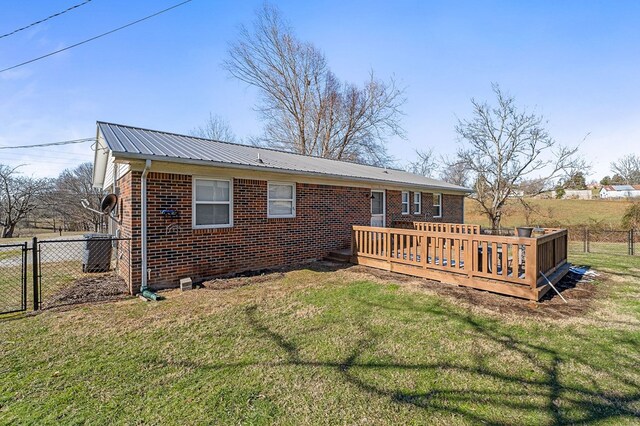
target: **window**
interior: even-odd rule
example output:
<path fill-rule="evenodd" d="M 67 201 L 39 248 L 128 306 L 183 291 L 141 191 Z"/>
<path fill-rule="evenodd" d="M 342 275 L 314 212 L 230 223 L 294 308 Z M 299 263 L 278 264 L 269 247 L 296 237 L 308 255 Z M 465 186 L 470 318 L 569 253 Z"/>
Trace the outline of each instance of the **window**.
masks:
<path fill-rule="evenodd" d="M 268 208 L 267 217 L 272 218 L 295 217 L 295 200 L 296 196 L 295 189 L 295 183 L 278 183 L 268 182 Z"/>
<path fill-rule="evenodd" d="M 415 192 L 414 195 L 414 214 L 421 214 L 421 193 L 419 192 Z"/>
<path fill-rule="evenodd" d="M 434 217 L 439 218 L 442 216 L 442 194 L 438 193 L 434 193 L 433 196 L 433 207 Z"/>
<path fill-rule="evenodd" d="M 409 214 L 409 192 L 403 191 L 402 194 L 402 214 Z"/>
<path fill-rule="evenodd" d="M 194 179 L 193 190 L 193 228 L 215 228 L 228 227 L 232 226 L 232 186 L 231 181 L 227 180 L 201 179 Z"/>

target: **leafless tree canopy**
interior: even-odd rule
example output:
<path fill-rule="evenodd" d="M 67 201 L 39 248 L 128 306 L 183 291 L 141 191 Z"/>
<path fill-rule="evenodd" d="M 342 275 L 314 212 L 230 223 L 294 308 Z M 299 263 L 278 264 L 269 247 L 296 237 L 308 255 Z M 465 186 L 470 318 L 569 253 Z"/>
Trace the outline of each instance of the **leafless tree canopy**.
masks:
<path fill-rule="evenodd" d="M 17 224 L 29 214 L 38 208 L 40 198 L 44 196 L 49 188 L 49 182 L 45 179 L 36 179 L 23 176 L 19 174 L 18 167 L 12 168 L 4 165 L 0 165 L 0 226 L 2 231 L 0 237 L 5 238 L 12 238 Z"/>
<path fill-rule="evenodd" d="M 539 187 L 539 193 L 553 189 L 559 179 L 575 173 L 576 169 L 584 171 L 588 167 L 577 155 L 577 147 L 570 148 L 559 145 L 549 134 L 545 127 L 546 122 L 542 117 L 517 107 L 514 98 L 505 94 L 498 85 L 494 84 L 493 91 L 496 97 L 496 104 L 492 105 L 472 99 L 473 112 L 472 118 L 459 120 L 456 126 L 456 131 L 462 144 L 457 153 L 458 160 L 466 166 L 475 182 L 476 199 L 480 205 L 482 211 L 490 220 L 494 228 L 499 228 L 505 204 L 509 196 L 521 197 L 520 193 L 515 191 L 524 181 L 536 180 L 545 183 Z"/>
<path fill-rule="evenodd" d="M 611 170 L 614 174 L 619 176 L 624 184 L 640 184 L 640 156 L 633 154 L 629 154 L 611 163 Z"/>
<path fill-rule="evenodd" d="M 416 160 L 409 163 L 407 167 L 407 171 L 428 177 L 434 177 L 439 169 L 439 163 L 434 153 L 432 148 L 424 150 L 416 150 Z"/>
<path fill-rule="evenodd" d="M 191 130 L 189 135 L 218 141 L 231 142 L 238 142 L 237 136 L 236 136 L 227 120 L 217 115 L 210 113 L 209 118 L 203 125 Z"/>
<path fill-rule="evenodd" d="M 393 80 L 387 83 L 375 78 L 372 72 L 363 87 L 341 82 L 330 70 L 325 57 L 313 44 L 298 40 L 289 26 L 284 22 L 276 8 L 266 5 L 258 13 L 253 29 L 241 28 L 238 40 L 230 46 L 228 59 L 224 63 L 224 67 L 236 78 L 259 89 L 262 99 L 258 109 L 265 123 L 264 134 L 261 139 L 264 145 L 302 154 L 373 164 L 386 164 L 389 160 L 385 147 L 386 138 L 394 135 L 404 137 L 404 132 L 400 124 L 401 108 L 405 101 L 403 90 L 399 89 Z"/>
<path fill-rule="evenodd" d="M 439 178 L 444 181 L 456 185 L 464 187 L 469 187 L 469 169 L 465 163 L 455 156 L 453 159 L 446 157 L 441 157 L 441 163 L 442 165 L 440 169 Z"/>
<path fill-rule="evenodd" d="M 88 162 L 79 165 L 73 169 L 65 169 L 54 182 L 54 186 L 50 194 L 51 199 L 48 203 L 51 207 L 50 215 L 56 216 L 64 221 L 67 229 L 91 231 L 98 231 L 103 219 L 102 215 L 83 208 L 80 201 L 85 198 L 89 203 L 89 207 L 95 210 L 100 210 L 101 201 L 105 194 L 102 190 L 97 189 L 92 187 L 92 164 Z"/>

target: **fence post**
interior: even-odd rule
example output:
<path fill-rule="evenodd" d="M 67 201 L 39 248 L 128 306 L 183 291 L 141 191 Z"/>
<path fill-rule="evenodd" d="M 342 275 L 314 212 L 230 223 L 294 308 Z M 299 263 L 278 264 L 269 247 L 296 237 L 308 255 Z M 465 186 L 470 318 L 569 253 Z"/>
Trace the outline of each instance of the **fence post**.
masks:
<path fill-rule="evenodd" d="M 586 225 L 583 229 L 583 250 L 586 254 L 587 250 L 587 229 Z"/>
<path fill-rule="evenodd" d="M 629 255 L 634 255 L 634 234 L 633 229 L 630 229 L 628 233 L 628 241 Z"/>
<path fill-rule="evenodd" d="M 586 252 L 590 253 L 590 248 L 589 237 L 590 235 L 589 230 L 590 229 L 586 228 Z"/>
<path fill-rule="evenodd" d="M 33 307 L 34 311 L 39 310 L 39 305 L 40 303 L 39 298 L 40 294 L 39 293 L 38 266 L 38 246 L 37 237 L 33 237 L 32 244 L 32 268 L 33 290 Z"/>
<path fill-rule="evenodd" d="M 28 292 L 27 282 L 28 278 L 27 276 L 28 266 L 28 242 L 24 241 L 22 248 L 22 305 L 23 311 L 26 311 L 28 302 L 27 298 Z"/>

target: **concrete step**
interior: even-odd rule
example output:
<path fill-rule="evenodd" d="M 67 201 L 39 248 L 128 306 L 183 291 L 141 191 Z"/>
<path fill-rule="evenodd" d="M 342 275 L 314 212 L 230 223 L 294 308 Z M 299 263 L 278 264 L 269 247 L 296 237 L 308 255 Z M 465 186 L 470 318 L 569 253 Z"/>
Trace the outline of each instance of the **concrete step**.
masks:
<path fill-rule="evenodd" d="M 325 257 L 325 261 L 326 260 L 337 262 L 342 262 L 346 263 L 350 262 L 351 257 L 351 253 L 348 249 L 346 250 L 342 250 L 329 252 L 329 254 Z"/>

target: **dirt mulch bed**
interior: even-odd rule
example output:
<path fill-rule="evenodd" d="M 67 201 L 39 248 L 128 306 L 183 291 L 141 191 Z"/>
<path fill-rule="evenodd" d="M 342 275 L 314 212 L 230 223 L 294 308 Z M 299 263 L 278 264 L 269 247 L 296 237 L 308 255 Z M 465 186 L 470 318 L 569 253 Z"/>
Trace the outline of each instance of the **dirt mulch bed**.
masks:
<path fill-rule="evenodd" d="M 317 272 L 331 272 L 352 267 L 352 265 L 340 262 L 322 261 L 313 261 L 300 264 L 278 268 L 264 269 L 253 271 L 248 271 L 222 276 L 209 280 L 203 282 L 200 286 L 205 289 L 212 290 L 223 290 L 230 289 L 267 282 L 285 277 L 286 272 L 302 269 L 308 269 Z"/>
<path fill-rule="evenodd" d="M 128 291 L 128 286 L 122 278 L 112 275 L 89 277 L 80 278 L 62 289 L 51 295 L 44 298 L 42 306 L 44 309 L 54 307 L 77 304 L 117 300 L 130 297 Z"/>
<path fill-rule="evenodd" d="M 552 289 L 547 293 L 540 302 L 535 302 L 466 287 L 448 284 L 399 274 L 362 266 L 354 266 L 348 269 L 355 272 L 364 272 L 384 280 L 402 283 L 415 283 L 419 287 L 447 297 L 454 303 L 462 303 L 502 314 L 512 314 L 518 316 L 528 316 L 558 319 L 582 316 L 589 310 L 602 291 L 602 287 L 591 282 L 581 281 L 582 277 L 569 273 L 555 286 L 569 303 L 565 303 Z M 604 274 L 600 274 L 598 281 L 607 280 Z"/>
<path fill-rule="evenodd" d="M 201 284 L 204 289 L 213 290 L 226 290 L 265 282 L 281 278 L 285 276 L 283 270 L 263 269 L 263 270 L 243 272 L 206 281 Z"/>

